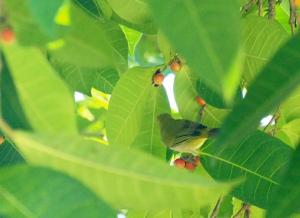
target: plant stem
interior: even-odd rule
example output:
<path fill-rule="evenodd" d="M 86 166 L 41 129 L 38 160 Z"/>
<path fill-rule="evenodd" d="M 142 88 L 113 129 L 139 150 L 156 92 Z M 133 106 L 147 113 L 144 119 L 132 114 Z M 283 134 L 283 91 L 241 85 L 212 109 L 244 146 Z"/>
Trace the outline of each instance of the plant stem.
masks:
<path fill-rule="evenodd" d="M 250 205 L 249 204 L 245 204 L 244 218 L 250 218 L 250 213 L 251 215 L 250 211 L 251 213 L 250 209 Z"/>
<path fill-rule="evenodd" d="M 220 208 L 221 204 L 223 200 L 223 199 L 222 195 L 218 200 L 216 204 L 210 217 L 211 218 L 217 218 Z"/>
<path fill-rule="evenodd" d="M 244 201 L 242 205 L 242 206 L 239 211 L 235 214 L 234 214 L 232 218 L 240 218 L 242 214 L 246 209 L 246 207 L 250 206 L 246 203 Z"/>
<path fill-rule="evenodd" d="M 297 25 L 297 17 L 296 8 L 294 2 L 294 0 L 289 0 L 290 10 L 290 15 L 289 22 L 291 29 L 292 34 L 293 36 L 295 32 L 295 28 Z"/>
<path fill-rule="evenodd" d="M 276 0 L 268 0 L 268 6 L 269 10 L 268 17 L 270 19 L 274 19 L 276 14 L 275 5 L 276 7 Z"/>
<path fill-rule="evenodd" d="M 279 110 L 279 107 L 278 107 L 273 115 L 271 119 L 268 123 L 264 128 L 263 131 L 266 131 L 269 126 L 270 126 L 273 121 L 277 121 L 279 117 L 279 112 L 278 114 Z"/>
<path fill-rule="evenodd" d="M 258 4 L 257 2 L 258 6 L 258 14 L 259 16 L 263 16 L 263 0 L 258 0 Z"/>
<path fill-rule="evenodd" d="M 257 0 L 250 0 L 244 5 L 243 5 L 241 10 L 242 14 L 246 14 L 257 2 Z"/>

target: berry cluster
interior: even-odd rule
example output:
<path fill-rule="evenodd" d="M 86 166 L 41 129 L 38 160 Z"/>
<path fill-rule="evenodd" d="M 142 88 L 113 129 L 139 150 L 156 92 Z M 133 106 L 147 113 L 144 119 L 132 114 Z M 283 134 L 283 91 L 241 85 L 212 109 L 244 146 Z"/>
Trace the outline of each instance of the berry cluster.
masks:
<path fill-rule="evenodd" d="M 164 80 L 165 74 L 164 76 L 165 71 L 164 71 L 168 66 L 170 70 L 177 73 L 178 72 L 181 70 L 182 66 L 180 59 L 176 56 L 168 63 L 169 64 L 161 69 L 156 70 L 152 77 L 152 84 L 156 87 L 158 87 L 162 85 Z"/>
<path fill-rule="evenodd" d="M 178 168 L 184 168 L 190 171 L 194 171 L 196 167 L 200 164 L 200 159 L 199 157 L 189 156 L 183 156 L 175 160 L 174 161 L 174 165 Z"/>

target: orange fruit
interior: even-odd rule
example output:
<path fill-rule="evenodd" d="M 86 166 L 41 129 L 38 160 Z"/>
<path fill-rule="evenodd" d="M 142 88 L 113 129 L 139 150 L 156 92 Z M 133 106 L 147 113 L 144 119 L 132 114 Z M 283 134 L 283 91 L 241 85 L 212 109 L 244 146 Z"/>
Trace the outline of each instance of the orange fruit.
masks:
<path fill-rule="evenodd" d="M 12 29 L 8 28 L 6 28 L 2 30 L 0 36 L 1 34 L 1 40 L 6 43 L 11 43 L 15 41 L 15 34 Z"/>
<path fill-rule="evenodd" d="M 171 70 L 175 72 L 179 72 L 181 69 L 181 65 L 179 61 L 173 61 L 173 63 L 172 61 L 170 65 L 169 65 Z"/>
<path fill-rule="evenodd" d="M 194 165 L 198 166 L 200 163 L 200 158 L 199 157 L 195 157 L 194 160 Z"/>
<path fill-rule="evenodd" d="M 186 163 L 183 159 L 179 158 L 180 159 L 176 159 L 174 162 L 174 165 L 178 168 L 185 168 L 186 164 Z"/>
<path fill-rule="evenodd" d="M 195 99 L 200 106 L 205 106 L 206 104 L 205 100 L 200 97 L 201 96 L 196 96 Z"/>
<path fill-rule="evenodd" d="M 159 71 L 161 70 L 157 70 L 154 74 L 152 78 L 152 84 L 156 87 L 157 87 L 162 85 L 164 80 L 164 75 Z"/>

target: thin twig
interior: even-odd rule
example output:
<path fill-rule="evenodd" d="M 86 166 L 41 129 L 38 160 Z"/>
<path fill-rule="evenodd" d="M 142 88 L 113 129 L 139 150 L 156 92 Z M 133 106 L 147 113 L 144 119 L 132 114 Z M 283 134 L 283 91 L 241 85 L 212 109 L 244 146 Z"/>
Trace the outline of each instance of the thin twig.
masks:
<path fill-rule="evenodd" d="M 250 218 L 251 211 L 250 210 L 250 205 L 248 204 L 246 204 L 244 214 L 244 218 Z"/>
<path fill-rule="evenodd" d="M 257 2 L 258 6 L 258 14 L 259 16 L 263 16 L 263 0 L 258 0 L 258 4 Z"/>
<path fill-rule="evenodd" d="M 220 208 L 221 204 L 223 200 L 223 199 L 222 195 L 218 200 L 216 204 L 210 217 L 211 218 L 217 218 Z"/>
<path fill-rule="evenodd" d="M 242 206 L 236 214 L 234 214 L 232 218 L 240 218 L 242 214 L 245 210 L 248 204 L 246 204 L 245 201 L 242 205 Z"/>
<path fill-rule="evenodd" d="M 201 123 L 205 114 L 206 105 L 207 104 L 203 105 L 199 111 L 199 122 Z"/>
<path fill-rule="evenodd" d="M 256 4 L 258 0 L 250 0 L 245 4 L 243 5 L 241 11 L 243 15 L 247 13 L 248 11 L 252 9 L 252 7 Z"/>
<path fill-rule="evenodd" d="M 275 8 L 276 4 L 276 0 L 268 0 L 268 18 L 270 19 L 274 19 L 276 15 L 276 11 Z"/>
<path fill-rule="evenodd" d="M 276 120 L 276 122 L 279 117 L 279 107 L 278 107 L 273 115 L 271 119 L 268 123 L 264 128 L 263 131 L 266 131 L 268 127 L 272 124 L 272 122 Z"/>
<path fill-rule="evenodd" d="M 297 26 L 297 14 L 295 4 L 294 5 L 294 0 L 289 0 L 290 9 L 290 13 L 289 24 L 291 28 L 292 35 L 294 35 L 295 31 L 295 27 Z"/>

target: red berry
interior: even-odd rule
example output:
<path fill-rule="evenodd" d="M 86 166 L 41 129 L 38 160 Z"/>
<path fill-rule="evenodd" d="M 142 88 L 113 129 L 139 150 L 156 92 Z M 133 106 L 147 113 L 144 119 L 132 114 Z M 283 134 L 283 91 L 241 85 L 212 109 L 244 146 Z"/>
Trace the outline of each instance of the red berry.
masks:
<path fill-rule="evenodd" d="M 188 163 L 185 164 L 185 168 L 189 170 L 190 171 L 194 171 L 196 167 L 193 163 L 186 162 Z"/>
<path fill-rule="evenodd" d="M 181 65 L 179 61 L 173 61 L 170 65 L 170 69 L 175 72 L 179 72 L 181 69 Z"/>
<path fill-rule="evenodd" d="M 157 87 L 162 85 L 164 80 L 164 75 L 159 71 L 161 70 L 157 70 L 154 74 L 152 78 L 152 84 L 156 87 Z"/>
<path fill-rule="evenodd" d="M 200 97 L 201 96 L 196 96 L 196 98 L 195 99 L 200 106 L 205 106 L 206 104 L 205 100 Z"/>
<path fill-rule="evenodd" d="M 185 160 L 184 160 L 180 158 L 178 160 L 177 158 L 174 162 L 174 165 L 178 168 L 185 168 L 186 164 Z"/>
<path fill-rule="evenodd" d="M 11 43 L 15 41 L 15 34 L 12 29 L 8 28 L 6 28 L 2 30 L 1 33 L 1 40 L 6 43 Z"/>

